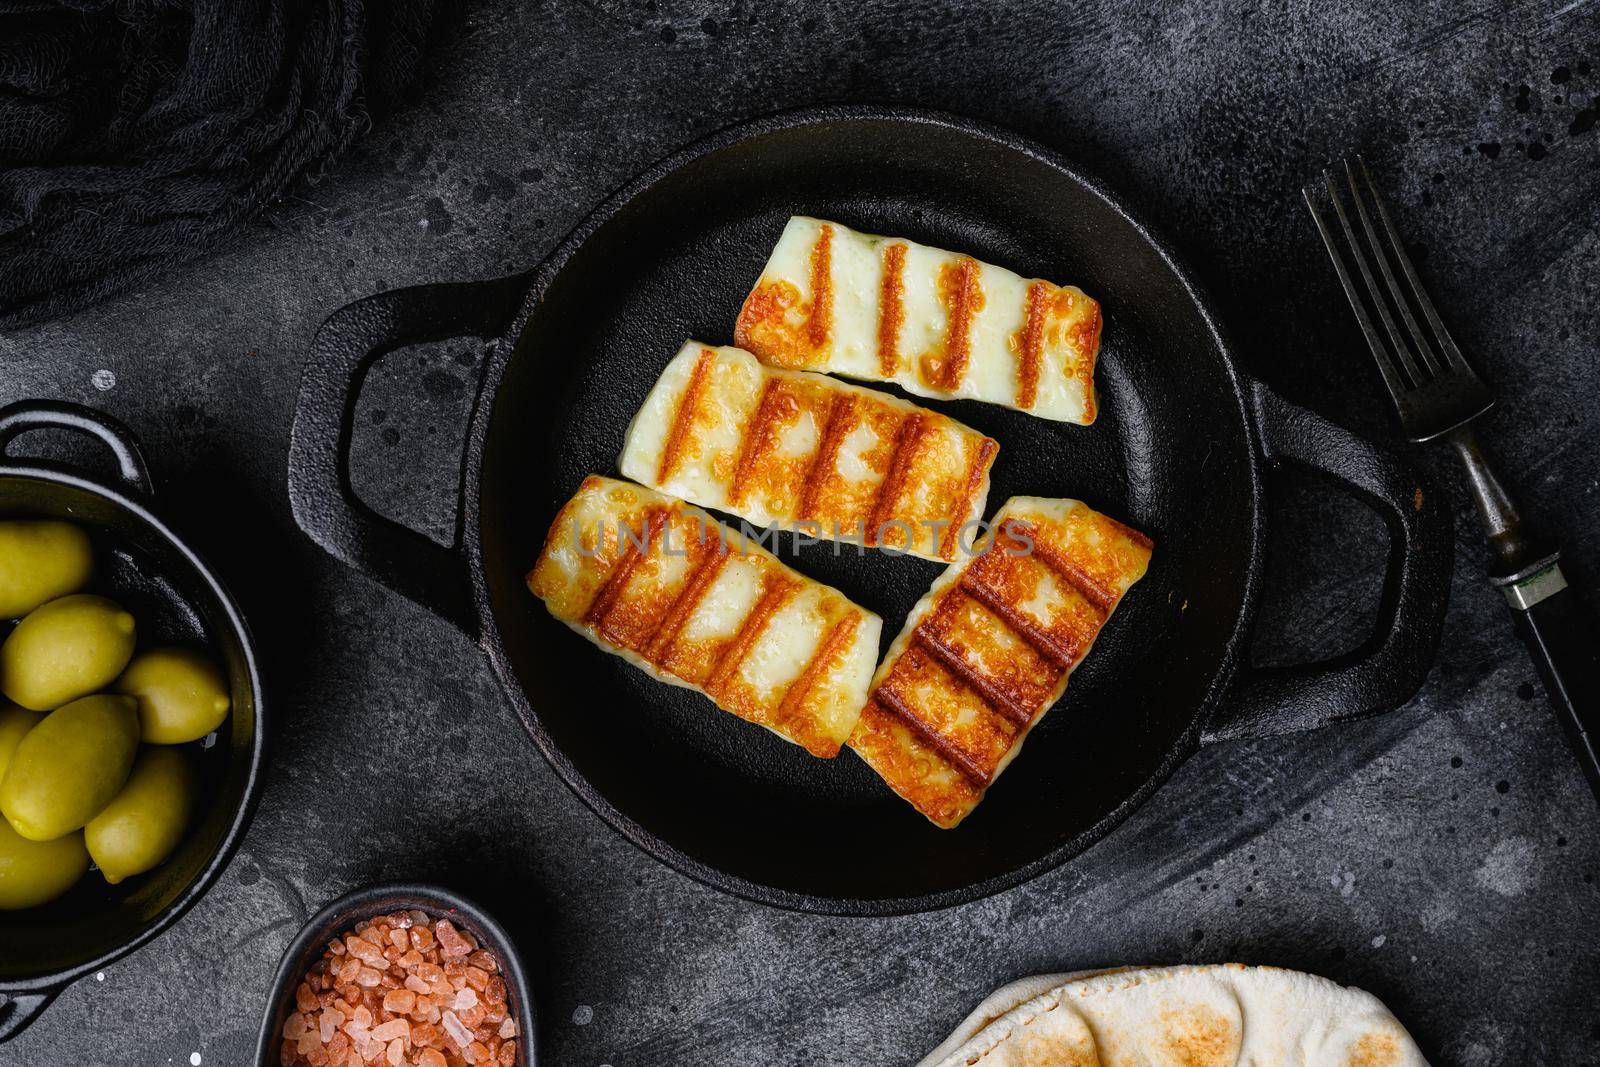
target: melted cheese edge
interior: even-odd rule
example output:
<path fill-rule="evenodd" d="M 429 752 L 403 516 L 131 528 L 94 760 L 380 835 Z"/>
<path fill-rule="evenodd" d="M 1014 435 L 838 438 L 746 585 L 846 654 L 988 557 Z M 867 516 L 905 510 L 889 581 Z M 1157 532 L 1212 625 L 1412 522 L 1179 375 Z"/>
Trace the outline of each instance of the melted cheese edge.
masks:
<path fill-rule="evenodd" d="M 819 539 L 859 543 L 864 533 L 882 533 L 881 546 L 944 562 L 960 554 L 953 533 L 984 515 L 996 442 L 966 425 L 893 396 L 817 374 L 770 368 L 739 348 L 706 346 L 689 340 L 670 361 L 628 427 L 618 469 L 639 483 L 740 517 L 759 527 L 802 528 Z M 915 422 L 915 441 L 899 440 Z"/>
<path fill-rule="evenodd" d="M 1056 421 L 1089 425 L 1098 414 L 1093 382 L 1102 322 L 1099 303 L 1076 287 L 1024 278 L 1004 268 L 902 239 L 861 233 L 837 223 L 795 215 L 788 222 L 740 313 L 735 342 L 771 365 L 832 373 L 869 381 L 892 381 L 914 394 L 937 398 L 965 398 L 1003 405 Z M 971 272 L 965 296 L 961 295 L 963 271 Z M 950 359 L 964 364 L 952 372 Z"/>
<path fill-rule="evenodd" d="M 706 513 L 663 494 L 618 480 L 590 475 L 556 517 L 526 583 L 552 615 L 606 651 L 618 656 L 661 681 L 701 692 L 725 710 L 762 726 L 824 758 L 835 756 L 859 717 L 879 648 L 882 620 L 830 587 L 802 575 Z M 646 539 L 652 515 L 661 516 L 666 535 Z"/>

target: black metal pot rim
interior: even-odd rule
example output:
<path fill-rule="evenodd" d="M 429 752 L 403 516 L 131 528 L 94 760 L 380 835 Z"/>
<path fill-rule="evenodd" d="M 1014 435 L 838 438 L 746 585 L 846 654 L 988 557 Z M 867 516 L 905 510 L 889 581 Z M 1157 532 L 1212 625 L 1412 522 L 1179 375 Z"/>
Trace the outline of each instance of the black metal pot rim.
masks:
<path fill-rule="evenodd" d="M 161 934 L 200 899 L 231 860 L 253 817 L 262 785 L 261 768 L 264 761 L 267 717 L 253 639 L 237 604 L 205 561 L 144 503 L 101 482 L 55 465 L 20 465 L 4 463 L 0 465 L 0 479 L 21 478 L 68 486 L 99 496 L 126 511 L 178 551 L 185 563 L 197 573 L 221 606 L 228 624 L 237 636 L 255 705 L 255 725 L 244 797 L 215 854 L 181 893 L 131 938 L 88 961 L 67 969 L 4 982 L 0 991 L 8 994 L 47 992 L 65 986 L 128 955 Z"/>
<path fill-rule="evenodd" d="M 1201 733 L 1234 675 L 1259 598 L 1263 526 L 1262 442 L 1245 380 L 1234 362 L 1233 349 L 1206 293 L 1185 268 L 1168 242 L 1128 211 L 1120 199 L 1053 150 L 1004 127 L 931 109 L 868 105 L 826 105 L 777 112 L 725 127 L 662 159 L 601 201 L 527 276 L 527 292 L 507 331 L 490 346 L 485 377 L 467 437 L 462 527 L 475 533 L 463 538 L 479 621 L 479 641 L 527 733 L 565 784 L 595 813 L 645 853 L 707 886 L 753 902 L 795 911 L 848 916 L 889 916 L 936 910 L 968 903 L 1019 886 L 1059 866 L 1096 843 L 1149 798 L 1198 747 Z M 1148 243 L 1183 288 L 1212 338 L 1250 443 L 1250 544 L 1240 611 L 1209 690 L 1192 714 L 1190 726 L 1169 751 L 1161 766 L 1130 796 L 1076 840 L 1010 872 L 960 888 L 901 898 L 849 898 L 797 893 L 734 876 L 703 863 L 666 843 L 617 809 L 589 783 L 548 735 L 515 675 L 493 614 L 484 562 L 479 502 L 483 458 L 495 399 L 517 341 L 550 286 L 579 248 L 620 210 L 655 183 L 690 162 L 742 140 L 805 125 L 844 121 L 889 121 L 922 123 L 984 138 L 1024 154 L 1069 176 L 1100 199 Z"/>
<path fill-rule="evenodd" d="M 285 949 L 271 982 L 258 1036 L 256 1058 L 262 1067 L 277 1065 L 278 1010 L 307 965 L 301 960 L 313 946 L 361 919 L 393 911 L 402 905 L 428 911 L 438 918 L 448 918 L 450 911 L 464 916 L 469 925 L 488 934 L 498 944 L 494 947 L 504 974 L 516 997 L 515 1014 L 519 1031 L 516 1038 L 522 1065 L 530 1067 L 537 1061 L 536 1027 L 531 989 L 517 944 L 485 908 L 464 895 L 434 883 L 391 882 L 360 887 L 334 899 L 309 918 Z"/>

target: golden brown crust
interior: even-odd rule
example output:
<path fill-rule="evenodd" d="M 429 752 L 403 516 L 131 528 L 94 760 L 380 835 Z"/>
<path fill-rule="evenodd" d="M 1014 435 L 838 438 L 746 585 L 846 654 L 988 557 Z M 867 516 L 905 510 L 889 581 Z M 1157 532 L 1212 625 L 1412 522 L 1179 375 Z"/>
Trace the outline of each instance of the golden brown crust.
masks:
<path fill-rule="evenodd" d="M 735 348 L 703 349 L 691 342 L 669 366 L 631 431 L 621 464 L 624 474 L 704 506 L 723 509 L 760 524 L 806 524 L 811 536 L 887 547 L 947 561 L 957 557 L 962 524 L 981 516 L 998 443 L 959 422 L 884 394 L 813 374 L 775 371 Z"/>
<path fill-rule="evenodd" d="M 763 576 L 762 596 L 748 613 L 703 686 L 714 698 L 720 696 L 724 687 L 740 666 L 775 614 L 801 588 L 798 582 L 784 576 L 769 573 Z"/>
<path fill-rule="evenodd" d="M 916 609 L 875 677 L 869 706 L 877 712 L 860 720 L 849 744 L 904 798 L 939 826 L 952 827 L 980 801 L 983 792 L 1001 773 L 1026 734 L 1061 695 L 1071 670 L 1080 662 L 1126 590 L 1143 574 L 1151 553 L 1148 538 L 1074 501 L 1009 501 L 996 517 L 996 532 L 983 553 L 955 566 Z M 899 732 L 884 723 L 885 718 L 900 723 Z"/>
<path fill-rule="evenodd" d="M 885 475 L 878 487 L 875 501 L 868 520 L 867 543 L 873 545 L 884 543 L 885 525 L 896 515 L 896 505 L 904 491 L 909 477 L 916 464 L 918 448 L 927 427 L 927 419 L 919 412 L 908 416 L 901 422 Z"/>
<path fill-rule="evenodd" d="M 831 251 L 834 227 L 825 224 L 820 227 L 810 258 L 812 300 L 807 322 L 807 338 L 813 350 L 822 350 L 828 345 L 832 324 L 833 295 Z"/>
<path fill-rule="evenodd" d="M 941 358 L 934 360 L 927 378 L 928 383 L 950 391 L 956 389 L 965 375 L 971 355 L 971 327 L 974 316 L 983 306 L 984 296 L 979 284 L 980 264 L 969 257 L 963 257 L 940 268 L 938 282 L 940 295 L 947 312 L 946 328 Z"/>
<path fill-rule="evenodd" d="M 1031 408 L 1036 400 L 1042 360 L 1043 335 L 1047 301 L 1051 285 L 1046 282 L 1034 279 L 1028 287 L 1024 324 L 1016 343 L 1018 351 L 1018 375 L 1017 406 L 1024 410 Z"/>
<path fill-rule="evenodd" d="M 878 338 L 878 355 L 880 371 L 885 378 L 892 378 L 898 373 L 900 364 L 899 337 L 904 318 L 904 269 L 907 247 L 904 243 L 896 242 L 885 245 L 883 255 L 883 275 L 880 287 Z"/>
<path fill-rule="evenodd" d="M 865 698 L 865 676 L 876 648 L 879 620 L 828 587 L 812 582 L 697 509 L 629 483 L 591 477 L 558 514 L 526 583 L 559 618 L 653 673 L 699 688 L 727 711 L 769 727 L 821 757 L 835 756 Z M 805 659 L 792 680 L 761 666 L 775 649 Z M 765 638 L 779 614 L 792 609 L 780 631 Z"/>
<path fill-rule="evenodd" d="M 682 455 L 686 442 L 692 437 L 697 408 L 705 391 L 715 357 L 715 351 L 706 347 L 700 355 L 690 379 L 681 397 L 672 426 L 662 451 L 657 472 L 657 480 L 664 483 L 672 476 Z"/>
<path fill-rule="evenodd" d="M 1023 277 L 965 255 L 922 246 L 906 240 L 862 234 L 835 223 L 797 216 L 789 223 L 740 312 L 735 332 L 736 342 L 770 365 L 893 382 L 926 396 L 970 398 L 1010 406 L 1049 419 L 1087 424 L 1095 420 L 1094 372 L 1102 324 L 1100 304 L 1076 288 Z"/>

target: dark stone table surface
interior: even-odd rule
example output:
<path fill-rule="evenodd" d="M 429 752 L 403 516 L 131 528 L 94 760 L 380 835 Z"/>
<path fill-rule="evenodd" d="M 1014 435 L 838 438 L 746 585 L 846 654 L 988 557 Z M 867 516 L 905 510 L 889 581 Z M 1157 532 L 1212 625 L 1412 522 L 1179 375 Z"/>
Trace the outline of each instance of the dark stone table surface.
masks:
<path fill-rule="evenodd" d="M 2 1064 L 246 1064 L 277 957 L 307 915 L 346 889 L 383 878 L 436 877 L 484 899 L 516 929 L 536 982 L 542 1058 L 550 1064 L 903 1064 L 916 1060 L 993 986 L 1025 974 L 1112 964 L 1239 960 L 1299 967 L 1367 988 L 1388 1001 L 1436 1064 L 1577 1064 L 1600 1062 L 1600 821 L 1496 593 L 1484 581 L 1483 547 L 1453 468 L 1435 465 L 1460 507 L 1454 591 L 1439 663 L 1418 697 L 1394 713 L 1327 731 L 1206 749 L 1109 839 L 1054 873 L 986 901 L 922 916 L 863 921 L 790 914 L 723 896 L 661 866 L 615 835 L 559 782 L 523 736 L 477 648 L 424 611 L 331 561 L 296 532 L 285 499 L 286 438 L 307 341 L 325 314 L 359 295 L 424 281 L 487 276 L 532 265 L 604 194 L 653 160 L 719 125 L 779 107 L 822 101 L 906 102 L 970 113 L 1039 137 L 1103 176 L 1167 234 L 1215 294 L 1249 369 L 1295 400 L 1371 436 L 1393 435 L 1376 376 L 1297 196 L 1303 180 L 1351 149 L 1366 151 L 1459 338 L 1504 392 L 1488 435 L 1535 516 L 1566 534 L 1569 573 L 1593 604 L 1600 589 L 1600 69 L 1600 5 L 1590 0 L 1290 4 L 1189 0 L 1157 4 L 858 0 L 496 0 L 472 4 L 443 33 L 427 83 L 326 176 L 276 206 L 234 247 L 111 303 L 0 340 L 0 401 L 46 396 L 94 403 L 143 436 L 168 511 L 227 575 L 263 643 L 275 722 L 270 780 L 243 848 L 207 897 L 155 943 L 67 990 L 32 1029 L 0 1050 Z M 1373 516 L 1318 484 L 1275 481 L 1271 577 L 1257 652 L 1281 660 L 1353 646 L 1373 619 L 1385 536 Z M 381 509 L 443 536 L 477 353 L 459 345 L 400 350 L 378 364 L 361 405 L 358 486 Z"/>

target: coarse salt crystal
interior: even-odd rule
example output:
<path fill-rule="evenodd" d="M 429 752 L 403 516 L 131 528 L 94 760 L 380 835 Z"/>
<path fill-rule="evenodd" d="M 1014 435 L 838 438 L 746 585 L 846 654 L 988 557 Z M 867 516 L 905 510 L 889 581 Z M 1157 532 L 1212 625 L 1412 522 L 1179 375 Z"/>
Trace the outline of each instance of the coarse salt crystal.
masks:
<path fill-rule="evenodd" d="M 386 1043 L 397 1038 L 404 1039 L 410 1039 L 410 1023 L 402 1017 L 385 1022 L 371 1030 L 370 1037 L 374 1040 L 382 1041 Z"/>
<path fill-rule="evenodd" d="M 385 994 L 382 1003 L 383 1011 L 400 1014 L 409 1014 L 415 1004 L 416 996 L 414 991 L 407 989 L 394 989 Z"/>
<path fill-rule="evenodd" d="M 391 1067 L 399 1067 L 404 1057 L 404 1042 L 398 1039 L 390 1041 L 387 1050 L 387 1060 Z"/>
<path fill-rule="evenodd" d="M 517 1029 L 515 1021 L 508 1016 L 501 1025 L 498 1032 L 498 1036 L 503 1039 L 516 1037 Z"/>
<path fill-rule="evenodd" d="M 470 987 L 461 989 L 457 992 L 453 1006 L 458 1011 L 474 1007 L 478 1004 L 478 998 L 476 992 Z"/>
<path fill-rule="evenodd" d="M 465 1027 L 453 1011 L 445 1010 L 442 1014 L 442 1023 L 446 1032 L 459 1048 L 465 1048 L 473 1039 L 471 1032 Z"/>
<path fill-rule="evenodd" d="M 428 983 L 418 976 L 414 974 L 408 974 L 405 980 L 405 988 L 415 993 L 424 994 L 429 992 L 431 988 Z"/>

